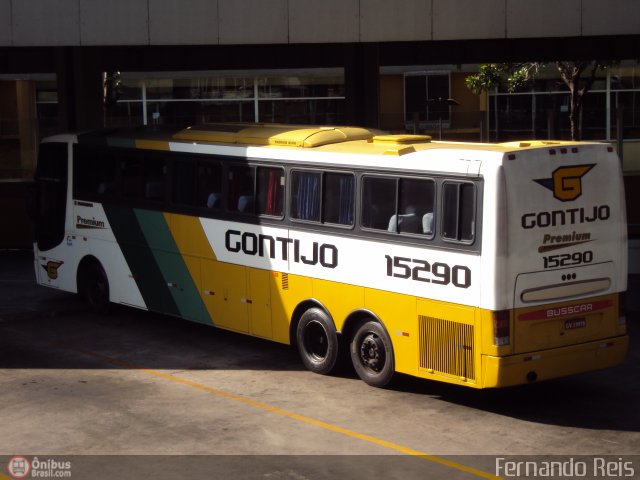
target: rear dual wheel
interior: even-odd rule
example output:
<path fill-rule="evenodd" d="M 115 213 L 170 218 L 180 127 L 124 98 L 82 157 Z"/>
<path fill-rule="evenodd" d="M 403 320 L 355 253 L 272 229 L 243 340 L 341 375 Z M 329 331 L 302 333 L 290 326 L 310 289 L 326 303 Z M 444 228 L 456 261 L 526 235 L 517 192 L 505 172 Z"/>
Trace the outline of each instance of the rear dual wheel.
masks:
<path fill-rule="evenodd" d="M 393 350 L 390 338 L 382 325 L 376 321 L 366 319 L 361 322 L 356 329 L 350 344 L 350 353 L 352 362 L 358 376 L 369 385 L 381 388 L 387 386 L 392 380 L 395 370 Z"/>
<path fill-rule="evenodd" d="M 337 333 L 332 321 L 328 315 L 321 308 L 311 308 L 304 313 L 300 319 L 297 327 L 296 334 L 297 345 L 300 356 L 306 368 L 313 372 L 321 374 L 327 374 L 334 370 L 337 364 L 339 349 L 339 343 Z"/>
<path fill-rule="evenodd" d="M 391 381 L 395 371 L 394 356 L 391 341 L 384 327 L 376 321 L 369 319 L 365 319 L 358 324 L 350 344 L 350 352 L 351 360 L 358 376 L 369 385 L 382 388 L 388 385 Z M 298 324 L 296 332 L 297 347 L 301 358 L 306 368 L 313 372 L 321 374 L 329 374 L 337 367 L 340 356 L 340 342 L 332 320 L 325 311 L 319 308 L 311 308 L 303 314 Z"/>

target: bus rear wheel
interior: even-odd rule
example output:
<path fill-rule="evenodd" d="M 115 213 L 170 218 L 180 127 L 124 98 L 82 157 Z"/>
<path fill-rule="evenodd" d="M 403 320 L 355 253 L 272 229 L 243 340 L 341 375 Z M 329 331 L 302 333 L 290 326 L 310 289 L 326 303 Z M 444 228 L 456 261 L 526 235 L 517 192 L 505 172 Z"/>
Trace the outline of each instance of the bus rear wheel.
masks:
<path fill-rule="evenodd" d="M 88 304 L 95 313 L 105 314 L 109 311 L 110 301 L 109 284 L 107 276 L 103 268 L 98 261 L 92 261 L 84 264 L 80 277 L 81 286 L 80 290 Z"/>
<path fill-rule="evenodd" d="M 390 338 L 382 325 L 376 321 L 370 320 L 364 320 L 356 329 L 350 345 L 350 353 L 352 362 L 358 376 L 369 385 L 376 387 L 382 388 L 388 385 L 392 380 L 395 370 L 393 350 Z"/>
<path fill-rule="evenodd" d="M 297 347 L 301 358 L 306 368 L 311 371 L 320 374 L 328 374 L 332 372 L 336 366 L 339 352 L 339 343 L 337 333 L 332 321 L 326 313 L 319 308 L 311 308 L 302 315 L 298 324 L 296 332 Z"/>

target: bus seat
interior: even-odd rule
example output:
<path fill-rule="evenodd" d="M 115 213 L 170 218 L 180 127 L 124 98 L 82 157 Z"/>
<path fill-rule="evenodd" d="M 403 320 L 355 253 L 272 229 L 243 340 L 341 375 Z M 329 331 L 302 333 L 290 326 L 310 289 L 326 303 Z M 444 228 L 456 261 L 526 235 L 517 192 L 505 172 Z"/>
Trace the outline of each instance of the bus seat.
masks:
<path fill-rule="evenodd" d="M 254 195 L 244 195 L 239 197 L 238 202 L 238 206 L 237 210 L 240 212 L 253 213 L 254 207 Z"/>
<path fill-rule="evenodd" d="M 419 225 L 418 216 L 414 213 L 408 213 L 406 214 L 396 215 L 392 215 L 389 221 L 388 230 L 392 232 L 397 232 L 399 226 L 402 232 L 415 233 L 419 233 Z"/>
<path fill-rule="evenodd" d="M 211 192 L 213 193 L 210 193 L 207 199 L 207 203 L 206 204 L 207 208 L 213 208 L 218 206 L 218 203 L 220 199 L 220 193 L 215 192 Z"/>
<path fill-rule="evenodd" d="M 395 214 L 393 215 L 392 215 L 389 221 L 388 227 L 388 231 L 392 232 L 396 232 L 397 230 L 397 215 Z"/>
<path fill-rule="evenodd" d="M 433 221 L 434 217 L 433 212 L 429 212 L 425 214 L 424 214 L 422 218 L 422 232 L 425 234 L 429 235 L 433 234 Z"/>
<path fill-rule="evenodd" d="M 97 192 L 98 194 L 103 195 L 109 194 L 113 193 L 114 189 L 114 184 L 111 182 L 101 182 L 98 187 Z"/>

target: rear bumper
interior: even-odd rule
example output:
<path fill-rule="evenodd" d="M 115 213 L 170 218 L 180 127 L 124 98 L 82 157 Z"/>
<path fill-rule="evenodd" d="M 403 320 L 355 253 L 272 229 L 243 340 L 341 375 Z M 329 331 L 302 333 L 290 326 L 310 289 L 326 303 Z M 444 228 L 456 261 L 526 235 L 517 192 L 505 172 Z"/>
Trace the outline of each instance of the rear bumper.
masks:
<path fill-rule="evenodd" d="M 486 388 L 503 387 L 551 379 L 616 366 L 623 362 L 628 348 L 628 335 L 588 343 L 525 354 L 502 357 L 488 356 L 482 356 L 482 387 Z"/>

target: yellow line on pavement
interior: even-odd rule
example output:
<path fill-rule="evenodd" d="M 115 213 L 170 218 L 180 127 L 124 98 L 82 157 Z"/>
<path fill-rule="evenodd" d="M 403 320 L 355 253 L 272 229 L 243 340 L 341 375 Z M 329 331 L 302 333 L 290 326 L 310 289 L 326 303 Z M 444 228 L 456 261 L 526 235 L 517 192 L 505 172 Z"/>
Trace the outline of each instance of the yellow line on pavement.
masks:
<path fill-rule="evenodd" d="M 286 417 L 353 438 L 381 446 L 407 455 L 414 456 L 451 468 L 468 473 L 472 475 L 488 479 L 501 479 L 497 476 L 435 455 L 430 455 L 420 451 L 368 435 L 360 433 L 334 425 L 251 399 L 247 397 L 176 376 L 156 370 L 135 366 L 124 361 L 91 351 L 83 350 L 64 346 L 64 347 L 86 355 L 93 356 L 113 365 L 139 371 L 144 373 L 176 383 L 195 388 L 202 391 L 232 400 Z"/>

